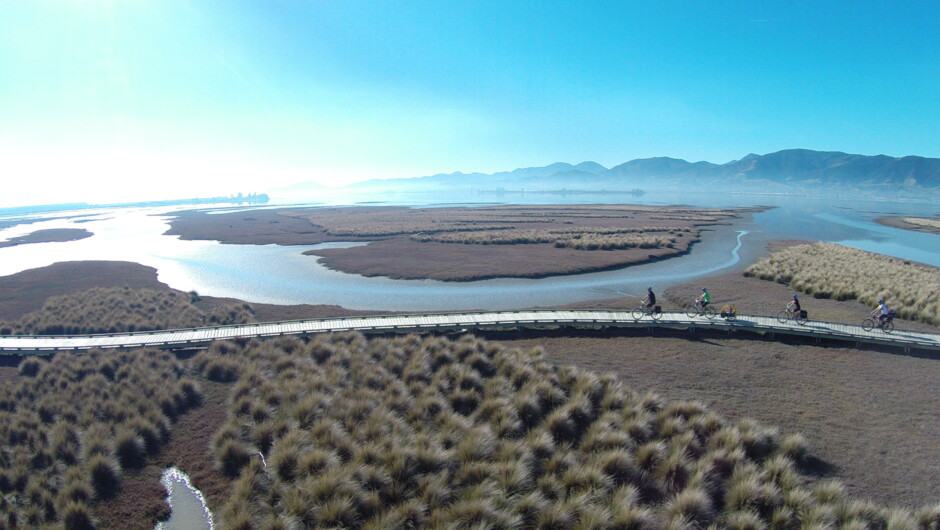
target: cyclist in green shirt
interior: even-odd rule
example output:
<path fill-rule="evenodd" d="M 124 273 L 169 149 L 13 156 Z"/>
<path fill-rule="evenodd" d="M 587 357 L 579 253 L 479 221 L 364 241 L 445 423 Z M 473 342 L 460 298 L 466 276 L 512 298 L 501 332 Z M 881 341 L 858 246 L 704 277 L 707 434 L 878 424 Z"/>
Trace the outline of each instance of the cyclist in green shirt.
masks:
<path fill-rule="evenodd" d="M 710 294 L 706 287 L 702 287 L 702 294 L 696 300 L 700 305 L 703 310 L 710 302 L 711 298 Z"/>

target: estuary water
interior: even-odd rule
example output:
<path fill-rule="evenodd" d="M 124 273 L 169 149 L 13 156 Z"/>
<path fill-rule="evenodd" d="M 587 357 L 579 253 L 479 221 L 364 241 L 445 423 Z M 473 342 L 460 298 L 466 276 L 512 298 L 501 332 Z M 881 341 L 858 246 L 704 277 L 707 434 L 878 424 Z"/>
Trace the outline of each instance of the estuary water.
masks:
<path fill-rule="evenodd" d="M 488 309 L 501 310 L 559 305 L 624 295 L 642 295 L 649 284 L 660 290 L 713 275 L 742 269 L 766 253 L 766 242 L 783 239 L 824 240 L 925 263 L 940 267 L 940 236 L 896 229 L 875 223 L 874 218 L 885 215 L 935 216 L 940 210 L 936 204 L 824 199 L 763 195 L 647 194 L 640 197 L 609 195 L 550 195 L 474 196 L 396 195 L 382 203 L 415 206 L 494 203 L 531 204 L 621 203 L 659 205 L 680 204 L 703 207 L 771 206 L 775 208 L 705 232 L 690 254 L 656 262 L 610 271 L 535 279 L 497 279 L 469 282 L 450 282 L 372 278 L 330 270 L 319 264 L 316 257 L 301 254 L 318 246 L 224 245 L 210 241 L 183 241 L 165 234 L 171 214 L 180 208 L 141 208 L 69 212 L 87 217 L 41 220 L 0 230 L 0 241 L 46 228 L 83 228 L 95 234 L 89 238 L 68 242 L 28 244 L 0 249 L 0 277 L 61 261 L 92 260 L 132 261 L 157 268 L 159 279 L 174 288 L 212 296 L 231 297 L 255 303 L 298 304 L 333 304 L 352 309 L 415 311 Z M 352 204 L 357 200 L 326 200 L 329 204 Z M 332 242 L 318 247 L 352 245 Z"/>

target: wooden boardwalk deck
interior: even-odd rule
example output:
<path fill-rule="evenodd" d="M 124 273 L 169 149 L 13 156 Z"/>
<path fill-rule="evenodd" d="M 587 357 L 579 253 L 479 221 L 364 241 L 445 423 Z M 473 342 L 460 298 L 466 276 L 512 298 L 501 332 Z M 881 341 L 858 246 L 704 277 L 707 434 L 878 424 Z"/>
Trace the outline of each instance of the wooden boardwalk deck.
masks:
<path fill-rule="evenodd" d="M 779 323 L 774 317 L 755 315 L 739 315 L 733 322 L 719 317 L 709 319 L 702 316 L 690 317 L 681 312 L 665 312 L 660 320 L 654 322 L 647 317 L 635 320 L 628 311 L 603 310 L 534 310 L 528 311 L 468 312 L 386 315 L 273 322 L 228 326 L 100 335 L 62 336 L 0 336 L 0 352 L 25 355 L 50 353 L 56 351 L 149 347 L 181 349 L 205 346 L 216 340 L 353 331 L 365 333 L 402 333 L 435 330 L 442 331 L 488 329 L 508 329 L 574 327 L 603 328 L 664 328 L 669 329 L 746 331 L 759 333 L 788 335 L 850 342 L 856 345 L 868 344 L 898 347 L 907 350 L 915 349 L 940 351 L 940 333 L 897 330 L 889 334 L 877 329 L 865 332 L 860 325 L 832 322 L 811 321 L 802 326 L 793 322 Z"/>

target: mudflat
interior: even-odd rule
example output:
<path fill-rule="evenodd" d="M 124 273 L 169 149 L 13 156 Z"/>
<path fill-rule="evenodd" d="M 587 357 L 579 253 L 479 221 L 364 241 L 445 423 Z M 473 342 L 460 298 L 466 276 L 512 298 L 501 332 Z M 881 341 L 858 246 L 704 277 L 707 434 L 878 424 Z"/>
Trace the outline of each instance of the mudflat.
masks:
<path fill-rule="evenodd" d="M 73 241 L 87 238 L 93 235 L 90 231 L 83 229 L 78 229 L 65 228 L 61 229 L 48 229 L 38 230 L 25 235 L 12 238 L 6 241 L 0 241 L 0 248 L 17 246 L 25 244 L 55 242 L 62 242 Z"/>
<path fill-rule="evenodd" d="M 97 287 L 127 287 L 134 289 L 174 290 L 158 279 L 156 268 L 130 262 L 108 261 L 78 261 L 73 262 L 59 262 L 49 266 L 24 271 L 0 278 L 0 321 L 14 321 L 28 313 L 39 310 L 50 297 L 75 294 Z M 258 321 L 289 320 L 376 314 L 378 312 L 352 310 L 330 305 L 279 305 L 252 303 L 252 308 Z M 208 312 L 228 304 L 243 302 L 230 298 L 200 296 L 195 304 L 201 309 Z"/>
<path fill-rule="evenodd" d="M 108 261 L 82 261 L 78 262 L 59 262 L 46 267 L 27 270 L 14 274 L 0 277 L 0 320 L 15 320 L 30 312 L 40 310 L 48 297 L 72 294 L 88 290 L 95 287 L 124 287 L 154 289 L 168 289 L 167 285 L 158 281 L 156 269 L 135 263 Z"/>
<path fill-rule="evenodd" d="M 434 208 L 366 207 L 314 208 L 231 212 L 213 215 L 196 211 L 183 213 L 173 220 L 168 233 L 186 239 L 218 240 L 222 243 L 308 245 L 329 242 L 363 242 L 368 244 L 354 247 L 310 250 L 304 254 L 319 256 L 323 264 L 331 269 L 368 276 L 385 276 L 397 279 L 431 279 L 447 281 L 466 281 L 502 277 L 533 278 L 613 269 L 689 253 L 703 229 L 728 223 L 756 209 L 712 209 L 615 205 L 585 205 L 581 206 L 509 206 Z"/>

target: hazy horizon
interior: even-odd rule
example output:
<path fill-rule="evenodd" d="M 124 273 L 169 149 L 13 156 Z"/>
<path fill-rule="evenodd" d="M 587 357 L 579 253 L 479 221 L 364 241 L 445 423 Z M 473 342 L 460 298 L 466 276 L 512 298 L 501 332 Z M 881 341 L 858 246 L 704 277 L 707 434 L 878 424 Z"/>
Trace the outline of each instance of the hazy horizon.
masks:
<path fill-rule="evenodd" d="M 462 171 L 488 173 L 566 162 L 594 161 L 608 167 L 635 159 L 663 156 L 722 164 L 745 156 L 795 148 L 874 155 L 940 157 L 936 136 L 940 54 L 933 35 L 940 20 L 940 4 L 906 5 L 798 2 L 771 7 L 736 1 L 715 6 L 688 1 L 645 5 L 506 2 L 468 5 L 460 2 L 314 2 L 295 0 L 271 3 L 170 0 L 41 0 L 0 5 L 0 70 L 8 82 L 0 84 L 0 167 L 6 183 L 0 206 L 73 202 L 124 202 L 260 192 L 306 180 L 337 186 L 368 179 L 414 177 Z"/>

